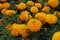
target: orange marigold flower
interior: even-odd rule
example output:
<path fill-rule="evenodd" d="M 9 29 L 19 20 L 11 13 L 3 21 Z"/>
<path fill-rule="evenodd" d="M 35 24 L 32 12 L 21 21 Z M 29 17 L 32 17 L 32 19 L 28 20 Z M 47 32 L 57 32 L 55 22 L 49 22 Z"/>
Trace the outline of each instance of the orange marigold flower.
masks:
<path fill-rule="evenodd" d="M 42 24 L 39 20 L 35 19 L 30 19 L 27 24 L 28 29 L 33 32 L 39 31 L 41 28 Z"/>
<path fill-rule="evenodd" d="M 60 18 L 60 12 L 56 11 L 55 10 L 54 15 L 57 15 L 58 18 Z"/>
<path fill-rule="evenodd" d="M 34 2 L 32 1 L 28 1 L 27 4 L 29 6 L 34 6 Z"/>
<path fill-rule="evenodd" d="M 53 8 L 56 8 L 59 4 L 59 0 L 48 0 L 48 4 Z"/>
<path fill-rule="evenodd" d="M 28 21 L 30 17 L 29 14 L 29 12 L 28 11 L 24 11 L 19 15 L 19 19 L 23 21 Z"/>
<path fill-rule="evenodd" d="M 38 8 L 33 6 L 33 7 L 30 8 L 30 11 L 35 14 L 38 13 L 39 9 L 38 11 Z"/>
<path fill-rule="evenodd" d="M 52 37 L 52 40 L 60 40 L 60 32 L 55 32 Z"/>
<path fill-rule="evenodd" d="M 44 6 L 42 9 L 43 12 L 48 12 L 52 9 L 48 6 Z"/>
<path fill-rule="evenodd" d="M 3 7 L 3 4 L 0 3 L 0 11 Z"/>
<path fill-rule="evenodd" d="M 48 14 L 46 17 L 46 22 L 49 24 L 55 24 L 57 21 L 57 17 L 56 16 L 52 14 Z"/>
<path fill-rule="evenodd" d="M 35 16 L 35 18 L 36 18 L 43 22 L 46 22 L 45 17 L 46 19 L 46 14 L 44 12 L 40 12 L 41 13 L 37 13 Z"/>
<path fill-rule="evenodd" d="M 42 8 L 42 4 L 38 3 L 35 3 L 35 7 L 40 8 Z"/>
<path fill-rule="evenodd" d="M 12 29 L 16 29 L 19 30 L 20 28 L 20 24 L 14 23 L 12 25 Z"/>
<path fill-rule="evenodd" d="M 3 4 L 3 7 L 8 9 L 10 7 L 10 3 L 7 2 Z"/>
<path fill-rule="evenodd" d="M 21 37 L 25 37 L 24 38 L 29 36 L 28 32 L 27 28 L 28 29 L 26 25 L 24 24 L 20 24 L 20 27 L 19 34 L 23 36 Z"/>
<path fill-rule="evenodd" d="M 24 10 L 26 8 L 26 4 L 25 3 L 21 3 L 17 5 L 17 9 L 22 10 Z"/>
<path fill-rule="evenodd" d="M 0 18 L 0 24 L 4 23 L 3 22 L 2 18 L 1 20 Z"/>
<path fill-rule="evenodd" d="M 0 2 L 6 2 L 8 0 L 0 0 Z"/>
<path fill-rule="evenodd" d="M 60 12 L 57 12 L 57 15 L 59 19 L 60 17 Z"/>
<path fill-rule="evenodd" d="M 22 37 L 27 37 L 28 35 L 27 31 L 28 33 L 27 26 L 24 24 L 18 24 L 14 23 L 12 26 L 12 29 L 16 29 L 21 36 L 22 34 Z"/>
<path fill-rule="evenodd" d="M 5 15 L 10 16 L 13 14 L 16 14 L 16 11 L 12 10 L 7 10 L 5 14 Z"/>
<path fill-rule="evenodd" d="M 10 24 L 6 26 L 5 29 L 10 30 L 12 29 L 12 25 Z"/>
<path fill-rule="evenodd" d="M 11 27 L 11 32 L 10 32 L 12 36 L 18 36 L 19 35 L 20 25 L 21 24 L 13 23 Z"/>
<path fill-rule="evenodd" d="M 18 36 L 19 33 L 17 29 L 12 29 L 10 33 L 11 33 L 12 36 Z"/>
<path fill-rule="evenodd" d="M 8 9 L 2 9 L 1 11 L 4 16 L 5 14 L 7 10 Z"/>
<path fill-rule="evenodd" d="M 22 34 L 21 34 L 23 38 L 28 37 L 30 35 L 26 32 L 24 30 Z"/>

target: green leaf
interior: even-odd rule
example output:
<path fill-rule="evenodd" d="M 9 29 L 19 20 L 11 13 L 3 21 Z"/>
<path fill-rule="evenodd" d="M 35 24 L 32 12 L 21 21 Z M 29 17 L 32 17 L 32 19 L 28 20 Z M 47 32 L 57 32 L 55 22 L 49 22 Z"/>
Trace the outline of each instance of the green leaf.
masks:
<path fill-rule="evenodd" d="M 22 0 L 22 2 L 26 2 L 25 3 L 29 0 Z"/>
<path fill-rule="evenodd" d="M 5 29 L 3 29 L 0 33 L 1 34 L 5 34 L 3 35 L 9 34 L 9 31 Z"/>
<path fill-rule="evenodd" d="M 4 40 L 4 36 L 2 36 L 1 35 L 0 40 Z"/>
<path fill-rule="evenodd" d="M 49 0 L 42 0 L 41 3 L 43 5 Z"/>

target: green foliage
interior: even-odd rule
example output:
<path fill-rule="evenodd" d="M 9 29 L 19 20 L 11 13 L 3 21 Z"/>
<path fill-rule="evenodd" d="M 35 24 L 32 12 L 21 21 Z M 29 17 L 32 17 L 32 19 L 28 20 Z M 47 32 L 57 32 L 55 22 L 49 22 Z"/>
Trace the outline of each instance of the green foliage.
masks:
<path fill-rule="evenodd" d="M 49 0 L 42 0 L 41 4 L 43 5 Z"/>

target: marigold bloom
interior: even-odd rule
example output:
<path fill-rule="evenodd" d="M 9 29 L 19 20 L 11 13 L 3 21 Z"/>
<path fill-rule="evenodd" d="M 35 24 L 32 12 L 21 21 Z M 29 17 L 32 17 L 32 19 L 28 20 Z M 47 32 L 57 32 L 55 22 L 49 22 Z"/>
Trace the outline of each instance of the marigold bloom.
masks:
<path fill-rule="evenodd" d="M 34 2 L 32 1 L 28 1 L 27 4 L 29 6 L 34 6 Z"/>
<path fill-rule="evenodd" d="M 7 10 L 8 9 L 2 9 L 1 11 L 4 16 L 5 14 Z"/>
<path fill-rule="evenodd" d="M 35 16 L 36 19 L 38 19 L 43 22 L 46 22 L 45 17 L 46 19 L 46 14 L 43 12 L 39 12 L 41 13 L 37 13 Z"/>
<path fill-rule="evenodd" d="M 41 28 L 42 24 L 39 20 L 35 19 L 30 19 L 27 24 L 28 29 L 33 32 L 39 31 Z"/>
<path fill-rule="evenodd" d="M 29 36 L 28 32 L 27 28 L 28 29 L 26 25 L 24 24 L 20 24 L 20 27 L 19 34 L 23 36 L 21 37 L 28 37 Z"/>
<path fill-rule="evenodd" d="M 24 11 L 19 15 L 19 19 L 23 21 L 28 21 L 30 17 L 29 16 L 29 12 L 28 11 Z"/>
<path fill-rule="evenodd" d="M 0 3 L 0 11 L 3 7 L 3 4 Z"/>
<path fill-rule="evenodd" d="M 44 6 L 42 9 L 43 12 L 48 12 L 52 9 L 48 6 Z"/>
<path fill-rule="evenodd" d="M 12 29 L 16 29 L 21 36 L 22 34 L 22 37 L 27 37 L 28 35 L 27 31 L 28 33 L 27 26 L 24 24 L 18 24 L 14 23 L 12 26 Z"/>
<path fill-rule="evenodd" d="M 20 24 L 14 23 L 12 25 L 12 29 L 16 29 L 19 30 L 20 28 Z"/>
<path fill-rule="evenodd" d="M 33 6 L 33 7 L 30 8 L 30 11 L 35 14 L 38 13 L 39 9 L 38 11 L 38 8 Z"/>
<path fill-rule="evenodd" d="M 53 8 L 56 8 L 59 4 L 59 0 L 48 0 L 48 4 Z"/>
<path fill-rule="evenodd" d="M 60 40 L 60 32 L 55 32 L 52 37 L 52 40 Z"/>
<path fill-rule="evenodd" d="M 59 19 L 60 17 L 60 12 L 57 12 L 57 15 Z"/>
<path fill-rule="evenodd" d="M 58 18 L 60 18 L 60 12 L 56 11 L 55 10 L 54 15 L 57 15 Z"/>
<path fill-rule="evenodd" d="M 10 24 L 6 26 L 5 29 L 10 30 L 12 29 L 12 25 Z"/>
<path fill-rule="evenodd" d="M 0 0 L 0 2 L 6 2 L 8 0 Z"/>
<path fill-rule="evenodd" d="M 49 24 L 55 24 L 57 21 L 57 17 L 56 16 L 52 14 L 48 14 L 46 17 L 46 22 Z"/>
<path fill-rule="evenodd" d="M 3 22 L 2 18 L 1 20 L 0 18 L 0 24 L 4 23 Z"/>
<path fill-rule="evenodd" d="M 12 29 L 10 33 L 11 33 L 12 36 L 18 36 L 19 33 L 17 29 Z"/>
<path fill-rule="evenodd" d="M 20 24 L 13 23 L 11 27 L 11 32 L 9 33 L 13 36 L 18 36 L 19 34 Z"/>
<path fill-rule="evenodd" d="M 23 31 L 22 36 L 24 38 L 29 36 L 29 34 L 27 32 Z"/>
<path fill-rule="evenodd" d="M 17 9 L 22 10 L 24 10 L 26 8 L 26 4 L 25 3 L 21 3 L 17 5 Z"/>
<path fill-rule="evenodd" d="M 16 11 L 12 10 L 7 10 L 5 14 L 5 15 L 10 16 L 13 14 L 16 14 Z"/>
<path fill-rule="evenodd" d="M 35 7 L 40 8 L 42 8 L 42 4 L 38 3 L 35 3 Z"/>
<path fill-rule="evenodd" d="M 8 9 L 10 7 L 10 3 L 7 2 L 3 4 L 3 7 Z"/>

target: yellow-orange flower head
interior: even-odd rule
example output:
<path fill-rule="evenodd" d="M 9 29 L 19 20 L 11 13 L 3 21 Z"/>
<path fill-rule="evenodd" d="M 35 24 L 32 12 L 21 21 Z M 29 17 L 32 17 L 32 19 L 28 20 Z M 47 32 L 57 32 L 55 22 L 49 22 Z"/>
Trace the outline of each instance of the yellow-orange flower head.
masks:
<path fill-rule="evenodd" d="M 58 18 L 60 18 L 60 12 L 56 11 L 55 10 L 54 15 L 57 15 Z"/>
<path fill-rule="evenodd" d="M 32 1 L 28 1 L 27 4 L 29 6 L 34 6 L 34 2 Z"/>
<path fill-rule="evenodd" d="M 0 2 L 6 2 L 8 0 L 0 0 Z"/>
<path fill-rule="evenodd" d="M 0 11 L 3 7 L 3 4 L 0 3 Z"/>
<path fill-rule="evenodd" d="M 11 30 L 12 26 L 11 24 L 10 24 L 6 26 L 5 29 L 10 30 Z"/>
<path fill-rule="evenodd" d="M 36 19 L 38 19 L 43 22 L 46 22 L 45 17 L 46 19 L 46 14 L 43 12 L 39 12 L 41 13 L 37 13 L 35 16 Z"/>
<path fill-rule="evenodd" d="M 57 17 L 56 16 L 52 14 L 48 14 L 46 17 L 46 22 L 49 24 L 55 24 L 57 21 Z"/>
<path fill-rule="evenodd" d="M 20 24 L 20 27 L 19 34 L 23 36 L 21 37 L 28 37 L 29 36 L 27 28 L 28 27 L 24 24 Z"/>
<path fill-rule="evenodd" d="M 42 8 L 42 4 L 38 3 L 35 3 L 35 7 L 40 8 Z"/>
<path fill-rule="evenodd" d="M 7 29 L 11 31 L 11 33 L 10 31 L 11 36 L 18 36 L 19 34 L 20 24 L 13 23 L 13 24 L 6 27 Z"/>
<path fill-rule="evenodd" d="M 28 11 L 24 11 L 19 15 L 19 19 L 23 21 L 25 20 L 26 21 L 30 20 L 29 19 L 29 12 Z"/>
<path fill-rule="evenodd" d="M 53 8 L 56 8 L 59 4 L 59 0 L 48 0 L 48 4 Z"/>
<path fill-rule="evenodd" d="M 0 24 L 3 24 L 3 20 L 1 18 L 0 20 Z"/>
<path fill-rule="evenodd" d="M 18 36 L 19 33 L 17 29 L 12 29 L 10 33 L 12 37 L 13 36 Z"/>
<path fill-rule="evenodd" d="M 10 7 L 10 3 L 7 2 L 3 4 L 3 7 L 7 9 Z"/>
<path fill-rule="evenodd" d="M 12 25 L 12 29 L 16 29 L 19 30 L 20 28 L 20 24 L 14 23 Z"/>
<path fill-rule="evenodd" d="M 30 19 L 27 24 L 28 29 L 33 32 L 36 32 L 40 30 L 42 25 L 41 21 L 40 21 L 36 19 Z"/>
<path fill-rule="evenodd" d="M 7 10 L 8 9 L 2 9 L 1 11 L 4 16 L 5 14 Z"/>
<path fill-rule="evenodd" d="M 25 37 L 29 36 L 27 32 L 28 32 L 27 27 L 25 24 L 20 24 L 14 23 L 13 25 L 12 23 L 12 27 L 11 34 L 12 36 L 18 36 L 19 34 L 23 37 Z M 17 32 L 16 33 L 16 31 L 17 31 Z M 17 35 L 15 35 L 15 34 L 16 34 Z"/>
<path fill-rule="evenodd" d="M 10 16 L 13 14 L 16 14 L 16 11 L 12 10 L 7 10 L 5 14 L 5 15 Z"/>
<path fill-rule="evenodd" d="M 55 32 L 52 37 L 52 40 L 60 40 L 60 32 Z"/>
<path fill-rule="evenodd" d="M 24 3 L 20 3 L 19 5 L 18 3 L 17 9 L 22 10 L 24 10 L 26 8 L 26 4 Z"/>
<path fill-rule="evenodd" d="M 42 9 L 43 12 L 48 12 L 52 9 L 48 6 L 44 6 Z"/>
<path fill-rule="evenodd" d="M 60 17 L 60 12 L 57 12 L 57 15 L 59 19 Z"/>
<path fill-rule="evenodd" d="M 39 12 L 37 11 L 39 11 L 37 7 L 33 6 L 30 8 L 30 11 L 35 14 Z"/>

